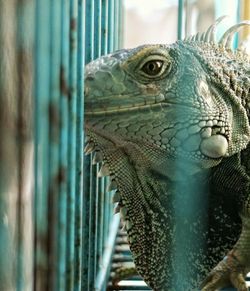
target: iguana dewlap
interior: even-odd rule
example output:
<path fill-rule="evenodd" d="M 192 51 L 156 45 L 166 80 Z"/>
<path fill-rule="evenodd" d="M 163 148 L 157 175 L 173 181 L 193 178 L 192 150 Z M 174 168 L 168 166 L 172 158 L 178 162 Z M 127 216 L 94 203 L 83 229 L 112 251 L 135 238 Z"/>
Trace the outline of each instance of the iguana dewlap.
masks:
<path fill-rule="evenodd" d="M 99 176 L 109 175 L 111 182 L 109 190 L 116 190 L 113 199 L 127 229 L 128 239 L 136 268 L 147 284 L 155 290 L 198 290 L 202 283 L 203 290 L 214 290 L 231 284 L 242 291 L 247 290 L 244 278 L 250 268 L 250 149 L 249 145 L 250 135 L 249 119 L 250 99 L 250 60 L 244 52 L 239 50 L 233 51 L 231 47 L 232 38 L 236 30 L 250 22 L 243 22 L 227 30 L 220 41 L 216 42 L 214 37 L 216 26 L 222 19 L 222 17 L 204 33 L 169 45 L 146 45 L 133 49 L 118 51 L 100 58 L 88 64 L 85 73 L 85 122 L 88 139 L 85 151 L 94 154 L 93 163 L 102 163 Z"/>

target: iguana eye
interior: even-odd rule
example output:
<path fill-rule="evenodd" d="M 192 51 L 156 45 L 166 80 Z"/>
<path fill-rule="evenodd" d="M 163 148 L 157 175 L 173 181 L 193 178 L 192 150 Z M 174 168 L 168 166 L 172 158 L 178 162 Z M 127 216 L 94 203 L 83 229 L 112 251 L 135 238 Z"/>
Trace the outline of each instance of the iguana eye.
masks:
<path fill-rule="evenodd" d="M 146 62 L 141 69 L 143 72 L 149 76 L 158 76 L 160 72 L 161 73 L 163 66 L 163 61 L 159 60 L 151 60 L 147 62 Z"/>

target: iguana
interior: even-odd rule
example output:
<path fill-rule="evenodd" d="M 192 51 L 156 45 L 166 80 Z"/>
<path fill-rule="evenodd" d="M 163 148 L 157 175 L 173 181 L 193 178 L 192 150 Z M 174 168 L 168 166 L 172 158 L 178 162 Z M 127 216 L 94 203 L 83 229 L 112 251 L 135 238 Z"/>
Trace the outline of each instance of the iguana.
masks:
<path fill-rule="evenodd" d="M 205 33 L 193 36 L 169 45 L 145 45 L 132 49 L 123 49 L 97 59 L 87 65 L 85 71 L 85 128 L 88 141 L 85 150 L 86 154 L 93 152 L 93 163 L 102 163 L 99 176 L 110 176 L 110 190 L 116 190 L 112 200 L 117 203 L 116 211 L 120 211 L 127 230 L 128 240 L 136 267 L 139 273 L 153 290 L 173 290 L 177 291 L 198 290 L 207 291 L 231 285 L 242 291 L 247 290 L 245 277 L 250 268 L 250 149 L 249 145 L 250 135 L 249 117 L 250 113 L 250 60 L 240 48 L 234 51 L 231 46 L 233 36 L 239 28 L 250 23 L 245 21 L 233 26 L 225 32 L 219 41 L 215 41 L 216 27 L 223 17 L 217 20 Z"/>

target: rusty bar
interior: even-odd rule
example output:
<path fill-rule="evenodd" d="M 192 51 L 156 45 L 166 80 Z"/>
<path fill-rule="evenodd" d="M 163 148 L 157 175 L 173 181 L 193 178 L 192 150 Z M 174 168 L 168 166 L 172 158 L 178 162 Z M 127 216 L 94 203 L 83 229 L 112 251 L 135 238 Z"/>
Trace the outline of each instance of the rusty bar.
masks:
<path fill-rule="evenodd" d="M 83 191 L 83 219 L 82 226 L 83 224 L 82 237 L 82 249 L 83 247 L 82 256 L 82 267 L 81 271 L 82 283 L 82 290 L 84 290 L 88 291 L 88 273 L 89 251 L 89 226 L 90 204 L 90 175 L 91 177 L 90 168 L 90 158 L 89 156 L 85 156 L 84 160 L 84 164 Z"/>
<path fill-rule="evenodd" d="M 90 202 L 89 229 L 89 257 L 88 276 L 89 290 L 94 290 L 94 284 L 96 273 L 96 264 L 97 266 L 96 257 L 97 242 L 96 239 L 97 232 L 96 219 L 97 211 L 96 206 L 96 202 L 98 198 L 98 185 L 96 177 L 97 171 L 97 165 L 92 165 L 91 163 L 90 171 L 91 175 L 90 184 Z"/>
<path fill-rule="evenodd" d="M 108 50 L 108 8 L 109 0 L 102 0 L 102 14 L 101 19 L 102 23 L 101 24 L 101 55 L 103 55 L 107 54 Z"/>
<path fill-rule="evenodd" d="M 94 1 L 94 59 L 101 56 L 101 34 L 102 16 L 102 5 L 101 0 L 98 0 Z"/>
<path fill-rule="evenodd" d="M 35 203 L 34 207 L 35 217 L 35 257 L 34 262 L 35 266 L 34 273 L 34 290 L 48 290 L 48 280 L 49 276 L 48 267 L 49 260 L 48 243 L 48 180 L 49 178 L 47 174 L 48 168 L 48 164 L 49 146 L 48 142 L 49 138 L 49 113 L 48 109 L 50 89 L 49 91 L 50 81 L 49 77 L 50 51 L 50 36 L 49 32 L 50 22 L 50 15 L 49 11 L 50 5 L 50 0 L 39 1 L 35 2 L 35 50 L 34 85 L 35 109 L 34 111 L 35 131 Z"/>
<path fill-rule="evenodd" d="M 60 132 L 59 137 L 60 141 L 59 150 L 59 170 L 58 174 L 59 188 L 59 193 L 57 205 L 58 205 L 57 210 L 58 213 L 57 218 L 57 261 L 57 279 L 56 290 L 66 290 L 66 251 L 67 207 L 67 193 L 68 181 L 67 177 L 68 167 L 68 161 L 67 157 L 68 149 L 68 123 L 69 77 L 69 37 L 64 37 L 69 35 L 69 13 L 70 7 L 69 0 L 61 0 L 60 15 L 61 13 L 60 24 L 60 70 L 59 75 L 60 99 L 58 103 L 60 112 Z"/>
<path fill-rule="evenodd" d="M 83 146 L 84 134 L 83 129 L 84 99 L 83 92 L 84 94 L 84 70 L 83 72 L 84 64 L 85 48 L 84 44 L 85 36 L 85 1 L 78 0 L 78 30 L 77 39 L 78 37 L 77 46 L 77 96 L 76 105 L 77 109 L 76 116 L 76 181 L 75 216 L 75 258 L 74 262 L 75 266 L 74 279 L 74 291 L 80 291 L 82 287 L 82 278 L 81 273 L 82 263 L 83 241 L 83 230 L 85 218 L 84 217 L 85 213 L 83 207 L 83 172 L 84 174 L 83 165 Z"/>
<path fill-rule="evenodd" d="M 84 11 L 87 11 L 86 18 L 86 27 L 85 32 L 86 30 L 85 39 L 85 49 L 86 47 L 85 54 L 85 60 L 86 64 L 92 60 L 93 60 L 94 56 L 94 1 L 90 0 L 86 0 L 86 10 Z"/>
<path fill-rule="evenodd" d="M 69 48 L 70 46 L 69 57 L 69 101 L 68 138 L 68 184 L 67 207 L 67 243 L 66 272 L 67 273 L 66 280 L 66 290 L 72 290 L 74 285 L 74 266 L 75 244 L 75 203 L 76 175 L 76 134 L 77 98 L 77 51 L 78 41 L 77 37 L 78 21 L 78 4 L 77 0 L 70 0 L 70 26 L 69 37 L 70 41 Z"/>
<path fill-rule="evenodd" d="M 108 53 L 112 52 L 114 49 L 114 0 L 109 0 L 108 9 Z"/>
<path fill-rule="evenodd" d="M 32 276 L 33 266 L 33 232 L 32 217 L 33 211 L 32 207 L 33 193 L 33 147 L 32 123 L 33 119 L 32 112 L 33 105 L 32 100 L 33 45 L 34 25 L 34 2 L 30 0 L 20 1 L 16 4 L 16 18 L 17 22 L 16 37 L 16 47 L 12 46 L 16 51 L 17 71 L 18 69 L 17 80 L 17 86 L 18 94 L 15 99 L 17 115 L 16 118 L 16 130 L 17 180 L 17 199 L 16 204 L 17 208 L 16 217 L 16 263 L 16 290 L 19 291 L 33 288 L 33 280 Z"/>

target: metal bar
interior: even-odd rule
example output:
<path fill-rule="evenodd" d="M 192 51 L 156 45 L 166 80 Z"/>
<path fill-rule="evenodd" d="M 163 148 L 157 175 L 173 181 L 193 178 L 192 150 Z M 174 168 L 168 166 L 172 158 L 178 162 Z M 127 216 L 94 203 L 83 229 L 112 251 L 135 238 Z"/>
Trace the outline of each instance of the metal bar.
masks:
<path fill-rule="evenodd" d="M 104 55 L 108 53 L 108 8 L 109 0 L 102 0 L 102 7 L 101 30 L 101 55 Z"/>
<path fill-rule="evenodd" d="M 119 0 L 120 4 L 119 13 L 119 37 L 118 35 L 119 41 L 119 48 L 122 48 L 123 47 L 124 39 L 124 34 L 123 30 L 124 24 L 124 13 L 123 0 Z"/>
<path fill-rule="evenodd" d="M 114 49 L 114 0 L 109 0 L 108 15 L 108 53 L 112 52 Z"/>
<path fill-rule="evenodd" d="M 94 1 L 94 59 L 101 56 L 101 33 L 102 15 L 102 5 L 101 0 L 98 0 Z"/>
<path fill-rule="evenodd" d="M 83 142 L 84 138 L 83 125 L 84 103 L 83 101 L 84 87 L 84 70 L 83 72 L 84 65 L 84 61 L 85 49 L 84 45 L 85 35 L 85 18 L 84 14 L 85 8 L 85 1 L 78 0 L 78 43 L 77 74 L 77 97 L 76 104 L 77 108 L 76 123 L 76 145 L 77 143 L 76 152 L 76 185 L 75 214 L 75 261 L 74 284 L 74 291 L 80 291 L 82 282 L 81 278 L 82 258 L 82 246 L 83 230 L 82 232 L 83 224 L 83 159 Z"/>
<path fill-rule="evenodd" d="M 90 201 L 91 197 L 91 193 L 94 193 L 91 186 L 91 182 L 93 178 L 92 176 L 90 156 L 84 156 L 84 175 L 83 203 L 83 231 L 82 238 L 83 242 L 82 265 L 82 272 L 81 270 L 82 278 L 82 285 L 81 287 L 82 291 L 88 290 L 91 291 L 89 278 L 90 274 L 89 265 L 91 258 L 89 251 L 92 243 L 90 239 L 90 232 L 91 230 L 89 221 L 91 214 L 91 205 Z M 94 40 L 94 8 L 93 1 L 89 0 L 86 0 L 85 5 L 85 63 L 90 62 L 94 57 L 94 50 L 93 46 Z"/>
<path fill-rule="evenodd" d="M 119 0 L 118 1 L 114 1 L 114 15 L 113 13 L 114 21 L 113 19 L 114 23 L 114 46 L 113 50 L 117 50 L 118 48 L 118 40 L 119 24 L 118 18 L 119 16 Z"/>
<path fill-rule="evenodd" d="M 69 65 L 70 70 L 69 81 L 69 112 L 68 153 L 68 188 L 67 211 L 67 253 L 66 264 L 67 268 L 66 270 L 67 274 L 66 281 L 66 290 L 72 290 L 74 285 L 74 263 L 75 241 L 75 203 L 76 175 L 76 147 L 77 149 L 76 140 L 76 120 L 77 110 L 76 106 L 77 94 L 77 30 L 77 19 L 78 11 L 77 0 L 70 0 L 70 30 L 69 34 L 70 40 Z"/>
<path fill-rule="evenodd" d="M 99 224 L 100 216 L 99 209 L 101 190 L 100 188 L 101 182 L 99 177 L 98 179 L 96 174 L 95 176 L 96 182 L 95 205 L 92 206 L 96 209 L 93 212 L 94 217 L 93 218 L 94 225 L 92 226 L 94 230 L 94 234 L 93 235 L 94 241 L 93 248 L 95 255 L 94 262 L 93 262 L 95 266 L 94 265 L 95 274 L 98 272 L 100 254 L 98 251 L 98 244 L 100 239 Z M 96 0 L 98 1 L 95 1 L 94 12 L 94 58 L 96 58 L 100 57 L 101 53 L 101 33 L 102 17 L 101 12 L 102 4 L 100 0 Z M 96 173 L 98 173 L 99 169 L 100 169 L 98 164 L 96 167 Z"/>
<path fill-rule="evenodd" d="M 98 51 L 95 56 L 99 57 L 102 53 L 103 54 L 107 53 L 107 33 L 106 29 L 107 21 L 107 0 L 101 0 L 97 2 L 98 6 L 95 10 L 95 20 L 99 20 L 95 22 L 95 35 L 98 35 L 98 38 L 95 39 L 95 46 L 98 46 Z M 97 261 L 96 270 L 97 274 L 100 263 L 102 259 L 103 245 L 103 227 L 104 219 L 103 215 L 104 201 L 103 197 L 104 193 L 104 179 L 97 179 L 98 187 L 98 196 L 99 198 L 96 205 L 97 209 L 96 217 L 97 235 L 97 243 L 96 263 Z"/>
<path fill-rule="evenodd" d="M 110 235 L 107 242 L 106 242 L 103 260 L 102 259 L 102 263 L 100 266 L 99 272 L 98 272 L 94 290 L 99 291 L 103 291 L 105 287 L 107 284 L 107 279 L 108 281 L 107 275 L 109 274 L 110 268 L 110 264 L 112 256 L 114 249 L 116 236 L 120 221 L 120 217 L 118 216 L 119 215 L 115 216 L 110 225 Z"/>
<path fill-rule="evenodd" d="M 89 226 L 90 224 L 89 231 L 89 257 L 88 276 L 89 290 L 93 290 L 94 286 L 94 282 L 96 273 L 96 242 L 95 237 L 96 239 L 96 227 L 95 223 L 96 215 L 96 200 L 98 199 L 97 194 L 98 196 L 97 187 L 97 179 L 96 181 L 97 166 L 91 164 L 90 169 L 91 176 L 90 183 L 90 205 Z M 92 156 L 91 159 L 92 161 Z"/>
<path fill-rule="evenodd" d="M 33 59 L 32 50 L 33 46 L 34 8 L 34 2 L 31 0 L 21 1 L 16 3 L 16 22 L 12 18 L 12 23 L 16 23 L 16 47 L 13 43 L 12 51 L 16 50 L 16 55 L 17 79 L 15 80 L 15 74 L 8 72 L 8 77 L 12 82 L 11 87 L 17 87 L 18 96 L 11 96 L 17 115 L 12 117 L 16 125 L 16 135 L 12 143 L 15 144 L 16 168 L 17 173 L 16 177 L 17 181 L 16 202 L 16 219 L 11 220 L 16 224 L 15 239 L 15 243 L 16 249 L 13 248 L 16 258 L 16 283 L 13 279 L 13 285 L 17 285 L 15 289 L 19 291 L 33 288 L 33 281 L 31 276 L 33 269 L 33 252 L 30 251 L 33 247 L 32 207 L 33 191 L 32 187 L 33 173 L 33 169 L 32 136 L 32 108 L 27 108 L 27 104 L 32 104 L 32 71 Z M 0 289 L 8 290 L 7 286 Z M 5 100 L 3 108 L 7 105 Z M 2 134 L 1 139 L 6 139 Z M 15 191 L 10 195 L 13 196 Z M 4 124 L 7 124 L 5 119 Z M 1 245 L 4 250 L 5 248 Z"/>
<path fill-rule="evenodd" d="M 104 239 L 103 226 L 105 222 L 104 211 L 104 191 L 105 193 L 104 184 L 104 179 L 100 179 L 99 182 L 99 192 L 98 211 L 98 224 L 97 222 L 98 230 L 98 236 L 97 255 L 97 262 L 101 262 L 102 260 L 103 250 L 104 246 L 103 244 L 104 242 L 103 237 Z"/>
<path fill-rule="evenodd" d="M 91 170 L 91 161 L 92 157 L 90 156 L 85 159 L 85 169 L 90 172 L 86 177 L 85 182 L 87 186 L 89 191 L 86 191 L 85 200 L 86 210 L 88 215 L 89 221 L 86 221 L 86 226 L 85 237 L 88 238 L 88 243 L 85 242 L 85 247 L 88 247 L 88 249 L 84 251 L 89 253 L 84 255 L 87 260 L 87 265 L 83 266 L 87 273 L 85 273 L 85 281 L 86 287 L 89 291 L 93 289 L 93 284 L 95 276 L 93 271 L 95 268 L 93 243 L 92 239 L 94 238 L 93 225 L 94 225 L 93 220 L 93 216 L 96 216 L 93 213 L 93 195 L 95 195 L 95 185 L 93 185 L 95 180 L 93 170 Z M 86 24 L 85 45 L 86 49 L 85 54 L 85 59 L 86 63 L 90 62 L 94 57 L 94 3 L 90 0 L 86 0 L 86 10 L 88 13 L 86 16 Z M 86 164 L 88 166 L 86 169 Z"/>
<path fill-rule="evenodd" d="M 94 214 L 93 220 L 94 224 L 93 226 L 94 232 L 94 248 L 93 248 L 95 256 L 94 261 L 95 267 L 94 265 L 95 270 L 95 274 L 97 274 L 98 270 L 99 262 L 98 254 L 98 250 L 99 234 L 100 236 L 98 224 L 99 222 L 99 211 L 100 195 L 101 191 L 100 190 L 100 183 L 102 179 L 101 179 L 97 177 L 97 173 L 99 172 L 101 166 L 99 164 L 97 165 L 96 166 L 96 174 L 95 172 L 96 185 L 94 206 L 94 210 L 93 214 Z"/>
<path fill-rule="evenodd" d="M 83 220 L 82 224 L 83 226 L 82 237 L 83 247 L 82 245 L 83 250 L 82 255 L 82 268 L 81 272 L 82 282 L 81 290 L 84 291 L 90 290 L 88 288 L 88 273 L 89 251 L 89 227 L 90 205 L 90 158 L 89 156 L 85 156 L 84 161 L 84 169 L 83 186 L 84 184 L 83 193 Z"/>
<path fill-rule="evenodd" d="M 104 197 L 104 224 L 103 228 L 104 238 L 103 245 L 105 245 L 105 241 L 107 240 L 108 236 L 109 227 L 110 211 L 111 204 L 110 199 L 110 192 L 109 194 L 106 190 L 107 186 L 107 179 L 105 179 L 104 182 L 104 190 L 105 188 Z"/>
<path fill-rule="evenodd" d="M 58 277 L 60 265 L 60 259 L 57 255 L 57 249 L 58 227 L 57 223 L 58 217 L 58 203 L 60 179 L 58 179 L 60 174 L 59 163 L 59 154 L 60 132 L 60 110 L 59 106 L 60 94 L 60 66 L 61 48 L 60 43 L 61 39 L 61 29 L 60 1 L 54 1 L 50 3 L 50 17 L 51 21 L 50 30 L 50 52 L 51 60 L 49 64 L 50 89 L 48 109 L 49 111 L 49 155 L 48 172 L 49 178 L 48 201 L 49 212 L 48 213 L 49 226 L 48 231 L 48 244 L 51 255 L 51 259 L 49 265 L 49 272 L 50 276 L 49 287 L 51 289 L 58 289 L 57 287 L 61 286 L 61 278 Z"/>
<path fill-rule="evenodd" d="M 184 21 L 183 23 L 184 7 L 184 0 L 178 0 L 178 31 L 177 29 L 178 33 L 177 36 L 178 40 L 181 40 L 183 37 L 183 27 Z"/>
<path fill-rule="evenodd" d="M 60 181 L 58 201 L 58 221 L 57 252 L 57 256 L 60 260 L 58 268 L 57 290 L 65 290 L 66 260 L 66 251 L 67 207 L 67 189 L 68 185 L 67 183 L 68 161 L 67 157 L 68 149 L 68 117 L 69 83 L 68 85 L 69 77 L 69 37 L 65 38 L 65 35 L 69 35 L 69 8 L 70 10 L 69 0 L 61 0 L 61 5 L 60 9 L 61 17 L 61 32 L 60 30 L 61 38 L 61 43 L 60 74 L 59 78 L 60 82 L 60 98 L 59 102 L 60 108 L 60 135 L 59 158 L 59 168 L 58 177 Z"/>
<path fill-rule="evenodd" d="M 34 113 L 35 127 L 35 198 L 34 202 L 35 220 L 35 254 L 34 263 L 35 267 L 34 274 L 34 286 L 35 290 L 48 290 L 48 269 L 49 255 L 47 243 L 48 218 L 48 178 L 47 174 L 48 164 L 48 159 L 49 117 L 48 107 L 49 97 L 49 78 L 48 65 L 50 61 L 50 55 L 49 51 L 50 41 L 49 34 L 50 16 L 49 12 L 50 2 L 49 0 L 40 1 L 36 0 L 35 5 L 35 52 L 34 57 L 35 61 L 34 72 L 34 83 L 35 109 Z M 43 24 L 47 22 L 47 26 Z"/>
<path fill-rule="evenodd" d="M 86 0 L 86 10 L 84 11 L 87 11 L 86 18 L 86 27 L 85 32 L 86 30 L 85 39 L 85 46 L 86 50 L 85 51 L 85 60 L 86 64 L 92 60 L 93 60 L 94 56 L 94 45 L 93 47 L 94 41 L 94 1 L 90 0 Z"/>
<path fill-rule="evenodd" d="M 250 20 L 250 0 L 244 0 L 242 1 L 238 1 L 238 6 L 241 6 L 239 10 L 240 12 L 240 20 Z M 244 40 L 250 35 L 250 30 L 249 26 L 245 27 L 244 27 L 242 31 L 242 35 L 241 39 Z"/>
<path fill-rule="evenodd" d="M 16 42 L 16 35 L 12 26 L 16 18 L 16 13 L 15 9 L 16 1 L 0 1 L 0 40 L 1 44 L 0 49 L 0 66 L 1 70 L 0 79 L 0 100 L 1 104 L 0 109 L 0 133 L 1 137 L 0 142 L 0 159 L 1 157 L 0 169 L 1 173 L 0 178 L 0 254 L 1 258 L 0 271 L 0 290 L 13 290 L 16 288 L 15 279 L 15 265 L 14 260 L 15 252 L 13 252 L 14 246 L 14 240 L 12 234 L 15 229 L 15 225 L 12 220 L 12 216 L 10 210 L 15 213 L 16 209 L 16 205 L 12 203 L 9 198 L 14 194 L 10 189 L 17 184 L 16 183 L 14 173 L 16 156 L 15 151 L 16 150 L 15 137 L 16 133 L 12 122 L 10 121 L 14 119 L 13 105 L 11 108 L 11 105 L 16 98 L 16 93 L 17 89 L 14 81 L 16 68 L 16 53 L 14 49 Z"/>

